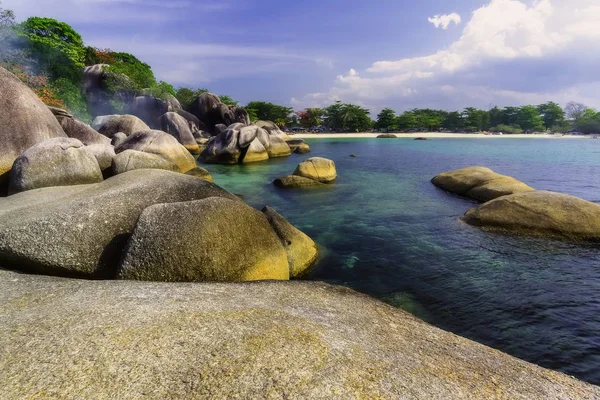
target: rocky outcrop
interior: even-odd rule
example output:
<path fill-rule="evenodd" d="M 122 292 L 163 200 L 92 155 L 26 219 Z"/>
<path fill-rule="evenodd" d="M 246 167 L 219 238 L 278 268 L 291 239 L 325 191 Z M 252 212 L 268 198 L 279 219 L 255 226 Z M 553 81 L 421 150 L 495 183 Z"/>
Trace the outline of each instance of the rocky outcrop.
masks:
<path fill-rule="evenodd" d="M 283 188 L 297 188 L 320 187 L 324 187 L 328 185 L 317 181 L 316 180 L 294 175 L 289 175 L 291 176 L 286 176 L 275 179 L 273 183 L 278 187 Z"/>
<path fill-rule="evenodd" d="M 265 148 L 261 141 L 255 138 L 246 149 L 242 162 L 246 164 L 265 161 L 269 160 L 269 152 Z"/>
<path fill-rule="evenodd" d="M 106 87 L 106 80 L 108 76 L 106 69 L 110 66 L 107 64 L 99 64 L 85 67 L 83 71 L 83 87 L 85 96 L 87 100 L 88 110 L 92 116 L 105 115 L 116 113 L 115 107 L 111 104 L 111 97 Z"/>
<path fill-rule="evenodd" d="M 196 116 L 191 113 L 184 110 L 177 110 L 176 113 L 181 116 L 187 120 L 189 125 L 192 132 L 192 133 L 196 133 L 198 131 L 207 131 L 205 124 L 200 121 Z"/>
<path fill-rule="evenodd" d="M 387 133 L 383 134 L 381 134 L 376 137 L 378 138 L 398 138 L 395 134 Z"/>
<path fill-rule="evenodd" d="M 148 95 L 141 95 L 143 96 L 138 96 L 131 100 L 131 101 L 126 108 L 126 114 L 134 115 L 143 121 L 152 129 L 161 129 L 161 123 L 158 119 L 166 113 L 176 111 L 167 101 Z"/>
<path fill-rule="evenodd" d="M 236 123 L 228 127 L 226 131 L 220 134 L 206 144 L 207 146 L 200 156 L 199 161 L 207 163 L 231 164 L 244 163 L 250 163 L 264 161 L 269 159 L 271 155 L 279 157 L 283 155 L 279 145 L 281 141 L 287 150 L 287 155 L 291 154 L 290 147 L 278 138 L 272 138 L 262 129 L 254 125 L 245 125 L 240 123 Z"/>
<path fill-rule="evenodd" d="M 540 191 L 528 191 L 497 198 L 467 212 L 463 220 L 469 224 L 492 230 L 534 236 L 573 240 L 600 242 L 600 206 L 576 197 L 552 192 Z"/>
<path fill-rule="evenodd" d="M 480 167 L 470 167 L 441 174 L 432 179 L 432 183 L 438 187 L 453 193 L 468 197 L 484 202 L 503 196 L 522 192 L 533 191 L 534 189 L 523 183 L 511 177 L 498 174 L 488 168 Z"/>
<path fill-rule="evenodd" d="M 205 163 L 226 164 L 232 165 L 239 163 L 242 150 L 238 146 L 238 141 L 241 127 L 234 125 L 224 132 L 215 137 L 207 143 L 207 146 L 200 156 L 198 160 Z"/>
<path fill-rule="evenodd" d="M 134 150 L 125 150 L 114 157 L 112 164 L 112 171 L 114 175 L 116 175 L 135 170 L 144 169 L 159 169 L 176 172 L 180 172 L 178 166 L 170 160 L 160 155 Z"/>
<path fill-rule="evenodd" d="M 245 125 L 250 125 L 250 119 L 246 110 L 240 107 L 227 105 L 222 103 L 218 96 L 212 93 L 203 93 L 197 97 L 190 107 L 189 111 L 199 119 L 205 126 L 207 131 L 215 136 L 221 132 L 215 127 L 221 124 L 228 126 L 238 123 Z"/>
<path fill-rule="evenodd" d="M 42 142 L 29 148 L 15 161 L 10 173 L 9 193 L 15 193 L 53 186 L 69 186 L 101 182 L 103 178 L 102 172 L 96 159 L 92 152 L 77 139 L 67 138 L 53 138 Z"/>
<path fill-rule="evenodd" d="M 213 197 L 208 199 L 182 203 L 156 205 L 148 208 L 142 213 L 126 248 L 124 259 L 119 271 L 119 279 L 179 282 L 225 281 L 229 282 L 263 280 L 288 280 L 290 275 L 286 253 L 279 239 L 264 216 L 258 211 L 246 205 L 242 202 Z"/>
<path fill-rule="evenodd" d="M 287 255 L 289 265 L 290 277 L 296 278 L 306 273 L 309 268 L 317 261 L 319 253 L 316 243 L 304 233 L 291 224 L 271 207 L 266 206 L 262 211 L 281 241 Z"/>
<path fill-rule="evenodd" d="M 68 137 L 80 140 L 87 148 L 95 156 L 102 171 L 109 169 L 115 156 L 114 148 L 111 144 L 111 139 L 97 132 L 88 125 L 76 119 L 67 117 L 59 117 L 58 118 L 63 129 Z"/>
<path fill-rule="evenodd" d="M 563 400 L 600 398 L 600 388 L 528 363 L 434 327 L 403 311 L 347 289 L 316 282 L 217 283 L 177 284 L 145 282 L 89 281 L 22 275 L 0 270 L 0 386 L 5 399 L 20 399 L 40 397 L 118 399 L 156 398 L 167 399 L 248 399 L 277 398 L 300 399 L 410 398 L 421 399 L 494 399 Z"/>
<path fill-rule="evenodd" d="M 313 157 L 301 162 L 296 169 L 293 175 L 295 175 L 311 179 L 323 183 L 331 183 L 335 181 L 337 177 L 337 171 L 336 173 L 335 163 L 331 160 L 319 157 Z"/>
<path fill-rule="evenodd" d="M 128 136 L 132 135 L 134 133 L 142 131 L 146 131 L 150 129 L 142 120 L 135 116 L 131 115 L 106 115 L 104 116 L 100 116 L 95 118 L 92 124 L 92 128 L 104 135 L 110 138 L 112 138 L 116 133 L 121 132 Z"/>
<path fill-rule="evenodd" d="M 127 138 L 127 135 L 122 132 L 117 132 L 119 133 L 114 134 L 111 140 L 111 143 L 113 147 L 117 147 L 124 143 Z"/>
<path fill-rule="evenodd" d="M 209 171 L 205 169 L 200 167 L 197 167 L 193 169 L 186 172 L 186 175 L 194 176 L 195 177 L 206 180 L 213 183 L 213 179 Z"/>
<path fill-rule="evenodd" d="M 60 275 L 93 278 L 113 278 L 124 248 L 142 211 L 151 205 L 196 200 L 212 197 L 222 197 L 241 202 L 237 197 L 206 181 L 182 174 L 158 170 L 137 170 L 115 176 L 98 184 L 48 188 L 24 192 L 5 198 L 0 198 L 0 265 L 5 268 L 50 275 Z"/>
<path fill-rule="evenodd" d="M 184 173 L 196 167 L 196 163 L 194 157 L 172 136 L 164 132 L 155 130 L 149 130 L 131 134 L 125 141 L 115 148 L 117 154 L 124 152 L 126 150 L 134 150 L 157 155 L 169 161 L 177 166 L 179 172 Z"/>
<path fill-rule="evenodd" d="M 0 66 L 0 116 L 0 141 L 2 145 L 0 152 L 0 184 L 5 190 L 8 179 L 8 173 L 11 169 L 15 160 L 27 149 L 50 138 L 67 137 L 54 115 L 39 99 L 36 94 L 19 80 L 15 75 Z"/>
<path fill-rule="evenodd" d="M 160 130 L 170 134 L 177 139 L 179 143 L 183 145 L 189 152 L 196 155 L 200 154 L 200 148 L 190 128 L 190 124 L 185 118 L 174 112 L 168 112 L 158 118 Z"/>
<path fill-rule="evenodd" d="M 301 139 L 295 139 L 293 140 L 289 140 L 285 143 L 290 147 L 291 151 L 297 154 L 306 154 L 311 152 L 310 146 L 303 140 Z"/>
<path fill-rule="evenodd" d="M 284 141 L 288 141 L 292 139 L 278 127 L 274 122 L 270 121 L 264 121 L 260 120 L 253 123 L 256 125 L 267 131 L 267 133 L 271 136 L 276 136 L 284 140 Z"/>

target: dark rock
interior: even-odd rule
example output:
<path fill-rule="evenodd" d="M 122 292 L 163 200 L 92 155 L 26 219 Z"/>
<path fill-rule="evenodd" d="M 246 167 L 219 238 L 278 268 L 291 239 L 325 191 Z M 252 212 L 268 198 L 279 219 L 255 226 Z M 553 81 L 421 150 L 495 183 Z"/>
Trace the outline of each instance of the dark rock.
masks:
<path fill-rule="evenodd" d="M 385 134 L 381 134 L 376 137 L 378 138 L 396 138 L 398 137 L 394 134 L 387 133 Z"/>
<path fill-rule="evenodd" d="M 190 128 L 188 121 L 183 117 L 172 111 L 161 116 L 159 120 L 160 129 L 165 132 L 170 134 L 176 138 L 178 142 L 184 146 L 189 152 L 196 155 L 200 154 L 200 149 Z"/>

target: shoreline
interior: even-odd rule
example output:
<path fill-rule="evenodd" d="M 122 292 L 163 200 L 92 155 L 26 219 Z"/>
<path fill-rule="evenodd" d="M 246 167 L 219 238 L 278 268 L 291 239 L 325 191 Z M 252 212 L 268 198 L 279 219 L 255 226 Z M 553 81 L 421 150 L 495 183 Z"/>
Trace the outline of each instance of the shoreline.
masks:
<path fill-rule="evenodd" d="M 516 134 L 494 135 L 459 133 L 420 132 L 418 133 L 393 133 L 399 138 L 420 138 L 418 137 L 445 139 L 449 138 L 456 139 L 474 138 L 478 139 L 483 138 L 497 139 L 502 138 L 527 138 L 550 139 L 592 139 L 594 135 L 574 135 L 552 134 Z M 329 139 L 334 138 L 339 139 L 348 138 L 346 139 L 365 138 L 376 138 L 381 133 L 320 133 L 316 134 L 308 133 L 299 133 L 288 136 L 295 139 Z"/>

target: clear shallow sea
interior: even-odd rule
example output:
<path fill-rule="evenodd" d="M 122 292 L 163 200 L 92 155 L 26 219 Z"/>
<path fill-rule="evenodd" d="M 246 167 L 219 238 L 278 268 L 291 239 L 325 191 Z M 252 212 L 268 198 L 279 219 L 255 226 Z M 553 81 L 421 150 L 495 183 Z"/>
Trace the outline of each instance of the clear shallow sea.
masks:
<path fill-rule="evenodd" d="M 486 233 L 462 223 L 458 218 L 477 203 L 440 191 L 429 182 L 431 178 L 441 172 L 473 165 L 487 166 L 500 173 L 510 175 L 538 189 L 557 191 L 577 196 L 600 204 L 600 139 L 437 139 L 426 141 L 407 139 L 308 139 L 313 153 L 249 166 L 203 166 L 211 171 L 216 183 L 237 194 L 241 194 L 248 203 L 259 208 L 268 203 L 322 246 L 323 258 L 307 278 L 343 285 L 374 296 L 413 313 L 432 324 L 534 363 L 563 372 L 600 385 L 600 246 L 567 244 L 559 242 Z M 326 189 L 285 191 L 271 185 L 276 177 L 292 173 L 299 161 L 312 156 L 321 156 L 335 160 L 339 177 L 336 185 Z"/>

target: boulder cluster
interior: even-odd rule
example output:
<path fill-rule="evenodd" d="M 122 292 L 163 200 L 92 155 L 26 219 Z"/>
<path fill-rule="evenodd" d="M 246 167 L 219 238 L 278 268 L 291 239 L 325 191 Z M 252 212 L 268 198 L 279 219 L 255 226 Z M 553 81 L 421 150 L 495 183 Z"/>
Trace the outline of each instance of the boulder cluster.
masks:
<path fill-rule="evenodd" d="M 6 197 L 0 197 L 0 267 L 37 274 L 98 279 L 115 279 L 166 281 L 226 281 L 285 280 L 303 275 L 319 257 L 316 244 L 270 207 L 260 212 L 213 183 L 209 172 L 197 166 L 194 155 L 201 153 L 193 132 L 199 132 L 191 119 L 170 110 L 152 121 L 155 103 L 138 98 L 135 103 L 139 112 L 147 104 L 145 120 L 135 115 L 110 115 L 97 117 L 91 127 L 77 120 L 66 111 L 47 107 L 15 76 L 0 67 L 0 111 L 0 136 L 5 146 L 0 150 L 1 186 Z M 212 140 L 221 140 L 220 135 L 237 135 L 236 143 L 246 158 L 252 156 L 251 149 L 259 134 L 270 136 L 262 127 L 236 122 Z M 260 137 L 264 150 L 275 156 L 290 148 L 279 136 Z M 231 110 L 232 115 L 242 115 L 239 111 Z"/>
<path fill-rule="evenodd" d="M 498 174 L 487 168 L 481 167 L 470 167 L 441 174 L 432 179 L 433 184 L 445 190 L 483 202 L 483 204 L 468 211 L 462 219 L 468 224 L 488 230 L 531 236 L 544 237 L 574 241 L 585 241 L 600 242 L 600 205 L 576 197 L 549 191 L 539 191 L 511 177 Z"/>

